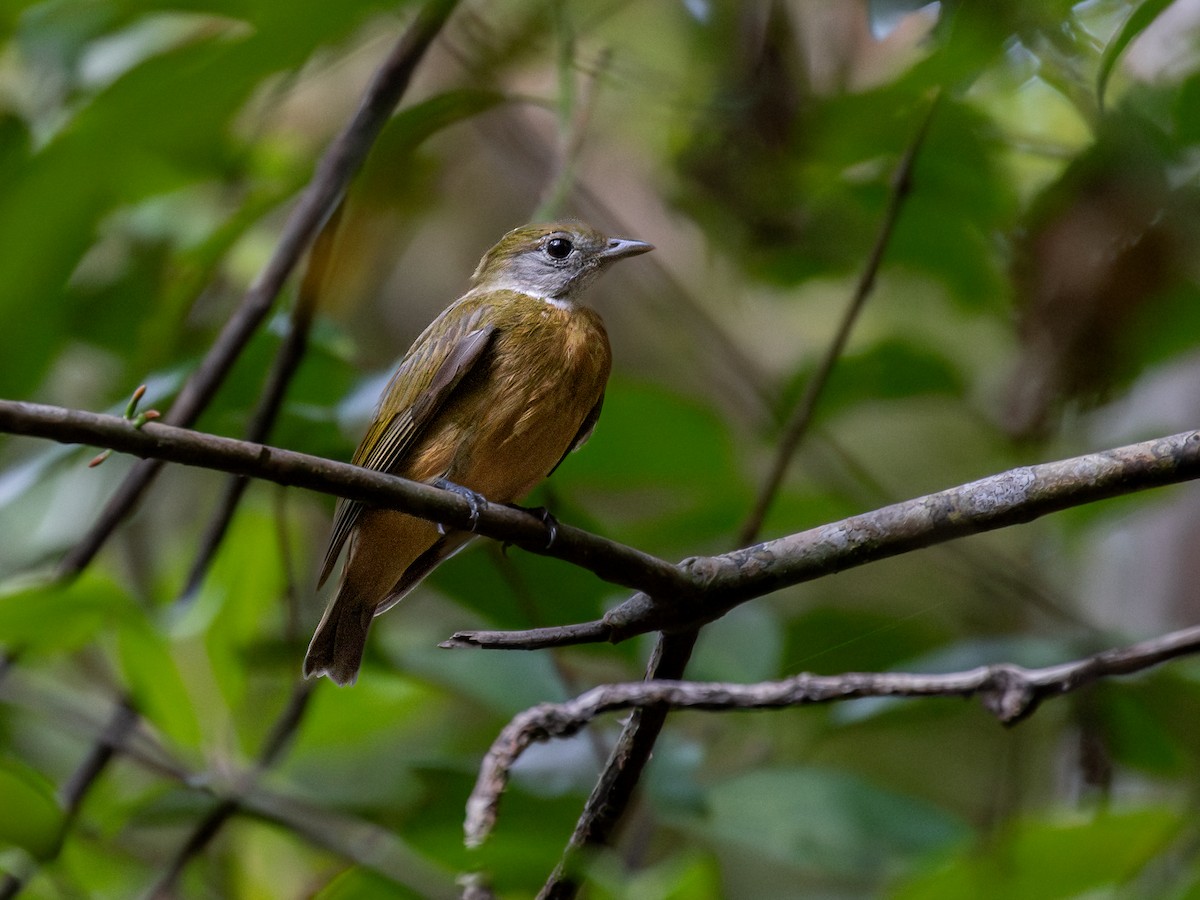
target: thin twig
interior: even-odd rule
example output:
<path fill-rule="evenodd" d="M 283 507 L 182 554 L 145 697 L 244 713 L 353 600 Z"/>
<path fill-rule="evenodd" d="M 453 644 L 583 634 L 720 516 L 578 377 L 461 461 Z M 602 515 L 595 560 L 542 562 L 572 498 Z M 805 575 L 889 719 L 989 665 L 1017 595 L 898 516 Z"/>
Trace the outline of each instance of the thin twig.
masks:
<path fill-rule="evenodd" d="M 601 51 L 593 68 L 588 74 L 581 97 L 575 87 L 576 71 L 576 43 L 566 4 L 558 3 L 554 9 L 558 35 L 559 113 L 559 148 L 558 171 L 548 185 L 534 215 L 534 221 L 549 221 L 561 215 L 563 206 L 574 185 L 578 161 L 582 151 L 601 83 L 611 61 L 611 52 L 608 48 Z"/>
<path fill-rule="evenodd" d="M 868 298 L 872 292 L 885 254 L 905 202 L 911 192 L 915 161 L 923 144 L 937 107 L 939 94 L 935 96 L 893 175 L 890 195 L 884 216 L 852 297 L 843 314 L 839 327 L 814 373 L 807 381 L 804 394 L 793 410 L 784 429 L 771 468 L 760 489 L 754 505 L 739 534 L 738 545 L 744 546 L 753 542 L 759 534 L 768 511 L 777 494 L 796 451 L 811 425 L 818 403 L 837 362 L 843 354 L 851 332 Z"/>
<path fill-rule="evenodd" d="M 354 173 L 361 167 L 368 151 L 407 88 L 413 72 L 455 6 L 458 0 L 429 0 L 374 75 L 353 119 L 331 144 L 319 162 L 313 177 L 286 221 L 274 253 L 245 294 L 200 365 L 185 384 L 164 419 L 171 424 L 190 427 L 209 404 L 247 343 L 269 312 L 277 296 L 314 236 L 336 207 Z M 133 468 L 84 538 L 70 550 L 59 565 L 60 577 L 71 578 L 83 570 L 134 506 L 162 467 L 161 459 L 146 460 Z"/>
<path fill-rule="evenodd" d="M 1043 700 L 1068 694 L 1102 678 L 1137 673 L 1178 657 L 1200 653 L 1200 626 L 1194 626 L 1127 646 L 1110 649 L 1072 662 L 1032 669 L 1008 663 L 989 665 L 950 674 L 858 673 L 824 676 L 803 673 L 781 681 L 741 684 L 659 680 L 602 685 L 564 703 L 544 703 L 520 713 L 504 728 L 487 753 L 469 802 L 466 829 L 467 843 L 473 847 L 485 840 L 494 824 L 499 800 L 516 760 L 533 743 L 572 736 L 600 714 L 632 709 L 638 712 L 687 709 L 723 712 L 786 708 L 870 697 L 980 697 L 986 709 L 1006 725 L 1013 725 L 1034 713 Z"/>
<path fill-rule="evenodd" d="M 283 580 L 282 590 L 285 610 L 285 620 L 283 628 L 283 636 L 286 644 L 293 645 L 297 643 L 306 629 L 302 622 L 301 591 L 299 580 L 297 576 L 291 537 L 289 533 L 288 501 L 289 493 L 284 489 L 278 486 L 274 492 L 274 510 L 273 515 Z"/>

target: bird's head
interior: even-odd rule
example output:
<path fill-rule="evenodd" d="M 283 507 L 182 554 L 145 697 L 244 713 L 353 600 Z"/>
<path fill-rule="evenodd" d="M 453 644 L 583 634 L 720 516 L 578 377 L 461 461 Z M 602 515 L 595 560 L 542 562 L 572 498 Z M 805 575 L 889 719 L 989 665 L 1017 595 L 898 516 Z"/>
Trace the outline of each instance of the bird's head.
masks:
<path fill-rule="evenodd" d="M 610 238 L 586 224 L 574 220 L 547 224 L 522 226 L 509 232 L 484 255 L 472 278 L 472 290 L 513 290 L 562 303 L 571 303 L 612 261 L 652 250 L 652 244 L 634 240 Z"/>

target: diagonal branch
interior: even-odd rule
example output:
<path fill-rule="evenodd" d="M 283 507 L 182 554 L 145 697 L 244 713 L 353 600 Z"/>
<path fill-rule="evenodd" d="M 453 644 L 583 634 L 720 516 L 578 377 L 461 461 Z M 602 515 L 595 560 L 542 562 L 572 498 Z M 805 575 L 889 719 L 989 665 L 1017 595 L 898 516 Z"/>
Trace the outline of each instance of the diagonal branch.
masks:
<path fill-rule="evenodd" d="M 689 559 L 679 565 L 693 581 L 695 594 L 680 594 L 681 601 L 638 595 L 610 611 L 603 619 L 565 629 L 535 629 L 519 633 L 473 631 L 456 633 L 446 644 L 451 646 L 511 649 L 552 646 L 556 637 L 589 633 L 615 643 L 652 630 L 678 631 L 717 619 L 739 604 L 774 591 L 876 561 L 967 536 L 1027 522 L 1064 509 L 1143 490 L 1200 478 L 1200 431 L 1193 431 L 1050 463 L 1018 468 L 976 481 L 722 555 Z"/>
<path fill-rule="evenodd" d="M 354 173 L 360 168 L 370 148 L 408 86 L 415 68 L 454 8 L 458 0 L 429 0 L 376 72 L 353 119 L 335 139 L 321 159 L 310 182 L 290 214 L 271 258 L 247 291 L 202 362 L 183 387 L 164 420 L 184 427 L 192 425 L 210 402 L 255 331 L 269 313 L 275 299 L 318 230 L 335 209 Z M 84 538 L 62 560 L 59 570 L 62 577 L 72 577 L 84 569 L 137 502 L 162 467 L 162 459 L 149 459 L 133 468 Z"/>
<path fill-rule="evenodd" d="M 817 403 L 846 347 L 852 330 L 875 285 L 879 270 L 904 204 L 912 190 L 914 166 L 938 105 L 940 94 L 935 94 L 923 119 L 893 174 L 888 204 L 874 242 L 849 303 L 843 313 L 837 332 L 827 348 L 816 370 L 806 383 L 804 394 L 793 410 L 785 426 L 770 470 L 760 489 L 751 512 L 739 532 L 738 545 L 748 545 L 758 537 L 768 511 L 777 494 L 796 451 L 806 435 L 816 412 Z"/>
<path fill-rule="evenodd" d="M 139 721 L 139 717 L 127 698 L 123 698 L 114 705 L 110 719 L 85 758 L 59 792 L 59 801 L 64 812 L 61 822 L 52 858 L 57 858 L 61 853 L 67 834 L 77 818 L 84 801 L 97 781 L 106 770 L 120 747 L 124 744 Z M 19 895 L 27 884 L 33 871 L 22 874 L 8 872 L 0 885 L 0 900 L 9 900 Z"/>
<path fill-rule="evenodd" d="M 1200 478 L 1200 431 L 1191 431 L 1068 459 L 1014 469 L 969 483 L 717 556 L 694 557 L 675 565 L 628 546 L 559 522 L 552 544 L 542 518 L 519 508 L 492 504 L 478 510 L 475 532 L 583 567 L 608 582 L 642 591 L 597 621 L 574 626 L 516 632 L 459 632 L 446 645 L 529 650 L 564 643 L 621 641 L 648 631 L 682 631 L 715 620 L 739 604 L 780 589 L 929 546 L 1030 521 L 1053 512 L 1109 498 Z M 468 502 L 457 494 L 403 478 L 313 456 L 151 422 L 139 429 L 122 417 L 0 399 L 0 432 L 49 438 L 66 443 L 88 443 L 142 456 L 244 475 L 391 508 L 464 530 L 472 528 L 473 515 Z"/>
<path fill-rule="evenodd" d="M 602 685 L 564 703 L 542 703 L 515 716 L 490 746 L 467 806 L 465 829 L 468 845 L 475 846 L 485 840 L 494 824 L 501 795 L 517 759 L 532 743 L 571 736 L 601 714 L 623 710 L 686 709 L 722 712 L 786 708 L 870 697 L 979 697 L 987 710 L 1008 726 L 1033 714 L 1043 700 L 1071 693 L 1102 678 L 1136 673 L 1182 656 L 1200 653 L 1200 626 L 1195 626 L 1058 665 L 1031 669 L 1012 664 L 995 664 L 949 674 L 858 673 L 824 676 L 803 673 L 784 680 L 750 685 L 661 680 Z"/>
<path fill-rule="evenodd" d="M 49 438 L 66 443 L 93 444 L 136 455 L 247 476 L 393 508 L 453 527 L 512 543 L 530 551 L 571 562 L 612 583 L 666 597 L 692 589 L 692 582 L 684 570 L 646 553 L 559 522 L 549 547 L 550 533 L 541 518 L 517 507 L 490 504 L 473 516 L 469 503 L 458 494 L 395 476 L 305 454 L 155 423 L 138 428 L 122 417 L 0 399 L 0 432 Z"/>
<path fill-rule="evenodd" d="M 416 897 L 452 897 L 453 873 L 442 869 L 384 827 L 349 814 L 334 812 L 277 787 L 269 788 L 255 780 L 255 769 L 223 771 L 216 779 L 211 772 L 195 770 L 176 758 L 143 721 L 119 711 L 120 701 L 103 711 L 96 695 L 79 696 L 50 688 L 40 682 L 13 679 L 0 682 L 0 701 L 28 713 L 49 717 L 58 729 L 92 739 L 97 747 L 107 741 L 118 755 L 150 773 L 179 784 L 201 798 L 222 798 L 216 787 L 221 784 L 249 785 L 239 796 L 242 815 L 278 824 L 319 848 L 378 873 L 408 888 Z M 275 758 L 283 750 L 285 735 L 304 707 L 299 694 L 294 692 L 276 724 L 259 753 L 258 768 L 266 757 Z M 81 788 L 92 767 L 89 761 L 62 789 L 63 804 L 71 803 L 70 790 Z"/>
<path fill-rule="evenodd" d="M 262 394 L 244 434 L 246 440 L 259 443 L 269 438 L 291 382 L 301 363 L 307 350 L 309 334 L 321 288 L 330 269 L 333 247 L 344 207 L 344 199 L 339 204 L 320 232 L 309 255 L 308 268 L 290 317 L 288 331 L 276 355 Z M 191 566 L 177 602 L 186 603 L 200 587 L 217 553 L 250 480 L 245 476 L 234 476 L 227 481 L 221 497 L 200 541 L 200 548 Z"/>

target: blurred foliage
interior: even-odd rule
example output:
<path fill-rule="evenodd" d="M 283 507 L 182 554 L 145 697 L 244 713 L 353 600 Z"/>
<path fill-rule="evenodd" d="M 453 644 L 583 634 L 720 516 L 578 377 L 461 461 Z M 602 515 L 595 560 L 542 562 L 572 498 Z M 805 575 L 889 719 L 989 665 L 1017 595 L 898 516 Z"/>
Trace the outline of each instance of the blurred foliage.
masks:
<path fill-rule="evenodd" d="M 297 450 L 348 459 L 392 360 L 454 295 L 497 235 L 550 206 L 659 247 L 596 287 L 618 361 L 596 437 L 535 496 L 562 519 L 670 558 L 728 550 L 770 463 L 780 428 L 830 341 L 882 221 L 896 166 L 939 96 L 875 290 L 818 407 L 817 425 L 772 507 L 765 534 L 783 534 L 1008 468 L 1194 427 L 1199 415 L 1200 1 L 1009 2 L 625 0 L 463 0 L 349 194 L 310 346 L 271 441 Z M 482 544 L 457 558 L 377 625 L 358 686 L 294 694 L 304 644 L 324 602 L 311 589 L 333 504 L 326 498 L 254 484 L 199 591 L 178 597 L 223 480 L 217 473 L 168 470 L 92 566 L 68 586 L 41 575 L 88 526 L 129 462 L 83 468 L 92 451 L 5 438 L 0 451 L 0 869 L 30 897 L 128 897 L 149 890 L 222 797 L 245 796 L 244 804 L 182 873 L 181 897 L 453 897 L 458 873 L 486 871 L 503 896 L 531 896 L 556 861 L 616 726 L 532 750 L 516 773 L 494 840 L 477 853 L 462 849 L 462 810 L 482 752 L 515 711 L 641 673 L 650 640 L 553 654 L 444 653 L 435 645 L 459 627 L 530 627 L 596 617 L 622 593 L 561 563 Z M 270 253 L 287 209 L 411 12 L 407 3 L 249 0 L 19 0 L 0 7 L 0 395 L 119 412 L 136 384 L 150 385 L 144 406 L 166 407 Z M 622 845 L 588 862 L 591 897 L 1196 897 L 1200 887 L 1196 798 L 1200 793 L 1200 664 L 1183 661 L 1137 679 L 1094 686 L 1006 732 L 974 704 L 873 701 L 748 715 L 677 714 L 668 723 Z M 1197 621 L 1199 499 L 1185 487 L 1105 504 L 873 565 L 754 602 L 707 628 L 690 671 L 695 677 L 751 681 L 807 671 L 959 669 L 996 661 L 1045 665 Z M 290 291 L 199 422 L 203 429 L 239 435 L 289 324 Z M 126 701 L 140 722 L 74 809 L 76 774 Z M 277 755 L 271 742 L 287 708 L 299 725 Z"/>

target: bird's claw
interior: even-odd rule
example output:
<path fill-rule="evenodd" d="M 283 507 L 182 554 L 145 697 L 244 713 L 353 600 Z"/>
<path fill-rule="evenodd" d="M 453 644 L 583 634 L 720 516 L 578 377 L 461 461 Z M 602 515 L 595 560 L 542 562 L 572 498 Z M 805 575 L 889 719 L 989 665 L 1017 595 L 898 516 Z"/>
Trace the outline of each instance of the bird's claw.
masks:
<path fill-rule="evenodd" d="M 434 480 L 433 485 L 439 488 L 457 494 L 467 502 L 469 509 L 469 531 L 474 532 L 478 524 L 481 511 L 486 507 L 488 502 L 484 496 L 468 488 L 443 478 Z M 444 524 L 438 523 L 438 530 L 440 534 L 445 535 L 447 530 Z"/>
<path fill-rule="evenodd" d="M 547 531 L 547 538 L 545 549 L 551 548 L 557 539 L 558 531 L 558 521 L 545 506 L 533 507 L 524 507 L 513 504 L 511 508 L 519 510 L 539 519 Z M 505 549 L 508 547 L 506 542 Z"/>

